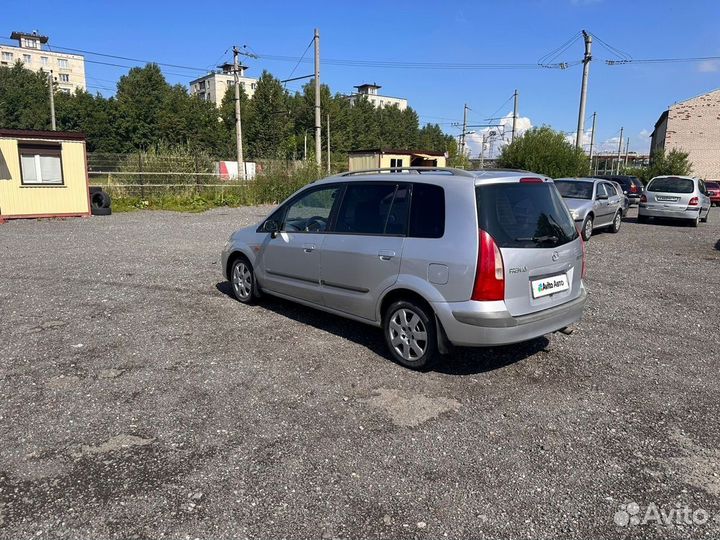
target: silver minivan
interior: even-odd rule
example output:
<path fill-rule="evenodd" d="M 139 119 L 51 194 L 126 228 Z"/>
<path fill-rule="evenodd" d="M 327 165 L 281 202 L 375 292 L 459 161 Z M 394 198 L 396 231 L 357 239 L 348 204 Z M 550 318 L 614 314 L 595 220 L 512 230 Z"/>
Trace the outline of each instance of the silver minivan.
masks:
<path fill-rule="evenodd" d="M 586 300 L 583 278 L 585 259 L 584 244 L 551 179 L 525 172 L 471 172 L 455 169 L 418 167 L 345 173 L 310 184 L 287 199 L 260 224 L 234 232 L 222 252 L 222 268 L 238 301 L 249 303 L 266 293 L 382 328 L 391 356 L 398 362 L 410 368 L 423 368 L 440 353 L 448 353 L 450 346 L 492 346 L 521 342 L 562 329 L 580 320 Z"/>
<path fill-rule="evenodd" d="M 669 218 L 686 220 L 693 226 L 697 227 L 700 221 L 707 223 L 711 206 L 711 201 L 703 181 L 696 178 L 684 176 L 658 176 L 650 180 L 639 202 L 638 222 L 642 223 L 647 222 L 649 218 Z"/>

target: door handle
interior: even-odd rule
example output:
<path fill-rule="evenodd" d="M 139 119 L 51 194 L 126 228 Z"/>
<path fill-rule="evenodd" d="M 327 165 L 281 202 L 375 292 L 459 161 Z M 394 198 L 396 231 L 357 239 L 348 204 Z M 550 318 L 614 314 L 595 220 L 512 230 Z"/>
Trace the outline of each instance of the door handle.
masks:
<path fill-rule="evenodd" d="M 315 244 L 303 244 L 303 249 L 305 253 L 310 253 L 316 248 Z"/>
<path fill-rule="evenodd" d="M 392 259 L 396 254 L 394 251 L 390 250 L 379 250 L 378 255 L 381 260 L 388 261 Z"/>

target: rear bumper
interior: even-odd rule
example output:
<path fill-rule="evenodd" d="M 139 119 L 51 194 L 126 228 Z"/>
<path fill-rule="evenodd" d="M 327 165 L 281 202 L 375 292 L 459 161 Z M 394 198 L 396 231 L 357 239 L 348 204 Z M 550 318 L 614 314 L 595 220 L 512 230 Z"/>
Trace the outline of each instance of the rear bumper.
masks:
<path fill-rule="evenodd" d="M 435 303 L 433 306 L 450 342 L 459 346 L 488 346 L 503 345 L 521 342 L 554 332 L 575 323 L 581 319 L 586 302 L 586 292 L 583 286 L 579 297 L 564 304 L 538 312 L 522 316 L 514 317 L 507 311 L 481 311 L 481 303 L 472 301 L 452 303 Z"/>
<path fill-rule="evenodd" d="M 685 219 L 693 220 L 698 217 L 700 210 L 700 206 L 692 207 L 666 208 L 648 207 L 641 204 L 638 211 L 639 216 L 664 218 Z"/>

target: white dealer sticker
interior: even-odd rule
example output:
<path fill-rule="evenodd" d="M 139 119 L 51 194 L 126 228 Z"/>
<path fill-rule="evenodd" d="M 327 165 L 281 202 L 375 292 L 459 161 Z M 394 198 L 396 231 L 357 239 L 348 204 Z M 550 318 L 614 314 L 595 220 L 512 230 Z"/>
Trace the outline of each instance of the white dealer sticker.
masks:
<path fill-rule="evenodd" d="M 531 281 L 531 283 L 533 298 L 537 298 L 564 291 L 570 288 L 566 274 L 560 274 L 546 278 Z"/>

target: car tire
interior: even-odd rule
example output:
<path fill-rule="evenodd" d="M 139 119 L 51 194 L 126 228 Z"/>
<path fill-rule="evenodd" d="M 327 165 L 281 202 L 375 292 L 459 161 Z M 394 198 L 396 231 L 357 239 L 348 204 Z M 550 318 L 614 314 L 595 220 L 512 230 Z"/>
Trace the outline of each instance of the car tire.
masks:
<path fill-rule="evenodd" d="M 232 263 L 229 274 L 231 287 L 235 298 L 242 303 L 247 304 L 251 304 L 256 300 L 255 289 L 255 277 L 254 270 L 248 259 L 244 256 L 239 256 Z"/>
<path fill-rule="evenodd" d="M 614 233 L 618 233 L 621 227 L 622 221 L 622 211 L 618 210 L 613 219 L 613 220 L 612 224 L 608 227 L 609 232 Z"/>
<path fill-rule="evenodd" d="M 699 226 L 700 220 L 699 213 L 697 217 L 690 221 L 690 226 L 695 228 Z"/>
<path fill-rule="evenodd" d="M 581 235 L 584 241 L 588 241 L 592 235 L 593 229 L 593 216 L 587 216 L 583 222 L 581 230 Z"/>
<path fill-rule="evenodd" d="M 704 223 L 708 223 L 709 219 L 710 208 L 709 207 L 705 217 L 700 220 Z"/>
<path fill-rule="evenodd" d="M 393 303 L 387 308 L 383 321 L 383 331 L 388 349 L 395 362 L 412 369 L 423 369 L 431 365 L 437 356 L 437 337 L 433 313 L 426 308 L 414 302 L 402 300 Z"/>
<path fill-rule="evenodd" d="M 91 194 L 91 206 L 94 208 L 111 208 L 111 200 L 110 196 L 106 193 L 102 191 L 97 191 Z"/>
<path fill-rule="evenodd" d="M 92 207 L 91 210 L 91 214 L 95 216 L 108 216 L 112 214 L 112 209 L 110 208 L 101 208 L 103 207 L 98 208 Z"/>

